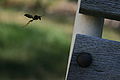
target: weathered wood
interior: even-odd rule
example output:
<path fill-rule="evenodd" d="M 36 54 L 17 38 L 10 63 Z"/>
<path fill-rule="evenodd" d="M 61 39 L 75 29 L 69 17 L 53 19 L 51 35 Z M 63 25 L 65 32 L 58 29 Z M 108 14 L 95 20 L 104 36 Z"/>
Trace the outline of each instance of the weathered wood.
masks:
<path fill-rule="evenodd" d="M 120 22 L 120 0 L 81 0 L 80 8 L 79 12 L 85 14 L 94 16 L 107 18 L 110 19 L 119 20 Z"/>
<path fill-rule="evenodd" d="M 80 4 L 81 0 L 78 0 L 78 8 L 76 14 L 75 22 L 73 32 L 71 45 L 70 50 L 68 64 L 66 74 L 65 80 L 67 80 L 67 77 L 69 70 L 70 63 L 72 55 L 74 45 L 76 34 L 81 34 L 94 36 L 99 37 L 103 36 L 102 35 L 103 26 L 104 22 L 104 18 L 103 18 L 92 16 L 81 14 L 79 12 Z"/>
<path fill-rule="evenodd" d="M 120 80 L 120 42 L 113 41 L 109 40 L 103 39 L 96 37 L 89 36 L 77 34 L 75 43 L 73 52 L 71 61 L 68 74 L 67 79 L 68 80 Z M 78 55 L 82 52 L 86 52 L 91 54 L 93 59 L 93 62 L 89 67 L 85 68 L 79 67 L 79 66 L 76 60 Z"/>

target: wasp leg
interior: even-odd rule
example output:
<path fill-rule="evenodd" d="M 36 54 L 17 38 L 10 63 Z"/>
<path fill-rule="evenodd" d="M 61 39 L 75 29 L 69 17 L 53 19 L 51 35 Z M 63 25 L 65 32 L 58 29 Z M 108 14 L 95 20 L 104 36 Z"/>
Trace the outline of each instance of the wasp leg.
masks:
<path fill-rule="evenodd" d="M 26 26 L 32 22 L 34 21 L 32 20 L 28 21 L 28 23 L 24 26 Z"/>

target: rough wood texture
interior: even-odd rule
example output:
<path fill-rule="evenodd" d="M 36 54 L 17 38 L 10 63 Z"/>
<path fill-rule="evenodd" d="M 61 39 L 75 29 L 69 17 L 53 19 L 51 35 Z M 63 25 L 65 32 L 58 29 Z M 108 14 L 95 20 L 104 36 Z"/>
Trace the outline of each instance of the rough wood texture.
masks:
<path fill-rule="evenodd" d="M 78 12 L 85 14 L 91 15 L 94 16 L 103 17 L 111 19 L 118 20 L 120 21 L 120 0 L 81 0 L 80 11 Z"/>
<path fill-rule="evenodd" d="M 67 80 L 120 80 L 120 42 L 113 41 L 102 39 L 95 37 L 94 37 L 83 35 L 78 34 L 76 37 L 75 45 L 74 48 L 72 57 L 69 70 L 67 78 Z M 77 63 L 76 59 L 80 52 L 86 52 L 91 54 L 93 58 L 93 63 L 87 68 L 83 68 L 79 67 L 79 65 Z"/>

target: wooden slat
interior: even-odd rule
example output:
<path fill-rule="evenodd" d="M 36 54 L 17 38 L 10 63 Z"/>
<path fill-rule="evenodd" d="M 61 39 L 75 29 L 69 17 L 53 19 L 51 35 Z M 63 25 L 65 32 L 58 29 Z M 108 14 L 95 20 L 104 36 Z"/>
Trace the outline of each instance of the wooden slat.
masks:
<path fill-rule="evenodd" d="M 78 12 L 85 14 L 94 16 L 107 18 L 110 19 L 119 20 L 120 22 L 120 0 L 81 0 L 80 11 Z"/>
<path fill-rule="evenodd" d="M 75 42 L 72 56 L 70 65 L 68 74 L 67 79 L 68 80 L 120 80 L 120 42 L 114 41 L 103 39 L 96 37 L 89 36 L 85 35 L 77 34 Z M 78 55 L 82 53 L 82 52 L 86 52 L 91 54 L 93 59 L 93 60 L 92 64 L 88 67 L 87 68 L 83 68 L 79 66 L 76 60 L 77 60 Z"/>

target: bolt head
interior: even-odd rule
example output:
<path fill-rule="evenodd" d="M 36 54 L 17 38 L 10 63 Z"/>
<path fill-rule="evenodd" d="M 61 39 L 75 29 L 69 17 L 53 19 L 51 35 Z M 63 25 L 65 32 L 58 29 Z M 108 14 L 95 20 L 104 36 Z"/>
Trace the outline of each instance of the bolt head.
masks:
<path fill-rule="evenodd" d="M 80 67 L 85 68 L 90 66 L 92 62 L 92 55 L 90 53 L 82 52 L 83 53 L 79 53 L 79 55 L 77 57 L 77 63 L 78 63 Z"/>

